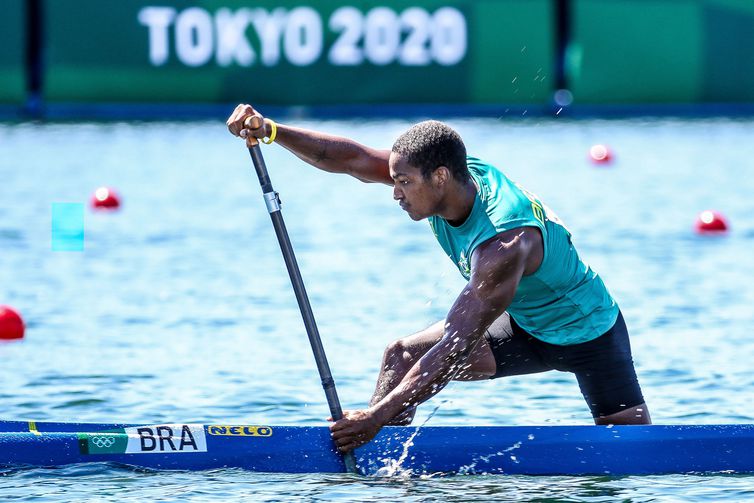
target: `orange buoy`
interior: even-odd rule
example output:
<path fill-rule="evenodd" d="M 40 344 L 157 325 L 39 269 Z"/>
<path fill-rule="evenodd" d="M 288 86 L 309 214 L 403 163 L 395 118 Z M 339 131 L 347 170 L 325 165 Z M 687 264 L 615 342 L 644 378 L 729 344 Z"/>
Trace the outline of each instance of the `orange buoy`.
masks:
<path fill-rule="evenodd" d="M 91 205 L 93 209 L 116 210 L 121 206 L 120 198 L 114 190 L 108 187 L 98 187 L 96 190 L 91 199 Z"/>
<path fill-rule="evenodd" d="M 589 156 L 592 161 L 597 164 L 606 164 L 612 161 L 613 156 L 611 151 L 606 145 L 600 144 L 596 144 L 591 147 L 589 151 Z"/>
<path fill-rule="evenodd" d="M 695 224 L 695 229 L 697 233 L 702 234 L 714 233 L 717 234 L 728 232 L 728 224 L 726 218 L 719 212 L 712 210 L 703 210 L 697 217 Z"/>
<path fill-rule="evenodd" d="M 18 312 L 11 307 L 4 305 L 0 305 L 0 340 L 13 340 L 23 338 L 25 330 L 24 322 Z"/>

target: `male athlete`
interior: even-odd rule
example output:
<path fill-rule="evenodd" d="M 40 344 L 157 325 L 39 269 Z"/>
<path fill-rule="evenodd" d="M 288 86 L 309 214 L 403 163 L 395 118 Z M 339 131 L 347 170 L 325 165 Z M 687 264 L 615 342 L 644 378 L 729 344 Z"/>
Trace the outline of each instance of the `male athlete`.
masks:
<path fill-rule="evenodd" d="M 393 186 L 393 197 L 414 221 L 427 218 L 438 242 L 468 281 L 444 320 L 422 331 L 391 343 L 386 349 L 374 394 L 367 409 L 344 412 L 344 417 L 330 426 L 337 449 L 345 453 L 370 441 L 384 425 L 410 424 L 417 406 L 437 393 L 451 380 L 478 380 L 556 370 L 574 373 L 596 424 L 650 424 L 650 418 L 634 369 L 626 326 L 618 307 L 598 275 L 582 261 L 572 243 L 570 233 L 539 198 L 519 187 L 494 167 L 467 155 L 462 139 L 453 129 L 438 121 L 420 122 L 399 136 L 391 150 L 377 150 L 339 136 L 278 124 L 266 118 L 258 129 L 246 129 L 244 120 L 258 113 L 249 105 L 238 105 L 226 123 L 234 136 L 263 138 L 279 144 L 313 166 L 328 172 L 347 173 L 364 182 L 378 182 Z"/>

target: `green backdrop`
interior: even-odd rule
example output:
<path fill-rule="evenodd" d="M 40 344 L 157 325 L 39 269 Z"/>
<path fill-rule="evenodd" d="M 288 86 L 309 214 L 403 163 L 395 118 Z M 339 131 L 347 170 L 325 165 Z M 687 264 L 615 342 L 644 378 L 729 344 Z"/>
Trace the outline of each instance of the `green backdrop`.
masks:
<path fill-rule="evenodd" d="M 370 1 L 321 0 L 307 4 L 292 0 L 250 2 L 246 0 L 167 0 L 155 3 L 144 0 L 41 0 L 43 17 L 43 98 L 50 103 L 223 103 L 252 100 L 256 103 L 280 105 L 378 104 L 548 104 L 554 88 L 553 70 L 556 66 L 555 0 L 395 0 L 377 5 Z M 565 61 L 566 77 L 576 104 L 754 103 L 754 0 L 571 0 L 572 28 Z M 0 26 L 0 104 L 19 105 L 26 100 L 26 13 L 24 0 L 4 0 Z"/>
<path fill-rule="evenodd" d="M 242 0 L 194 1 L 167 0 L 153 3 L 142 0 L 44 0 L 46 31 L 44 97 L 50 102 L 229 102 L 246 100 L 275 105 L 322 104 L 429 103 L 547 103 L 551 94 L 553 55 L 553 4 L 551 0 L 392 1 L 381 4 L 382 10 L 373 13 L 374 2 L 322 0 L 308 4 L 289 0 L 252 2 Z M 219 26 L 235 26 L 223 40 L 218 40 Z M 321 34 L 309 24 L 319 19 Z M 397 43 L 393 26 L 402 26 Z"/>
<path fill-rule="evenodd" d="M 567 75 L 576 103 L 683 103 L 706 102 L 754 102 L 754 0 L 574 0 L 574 23 L 571 43 L 567 52 Z"/>

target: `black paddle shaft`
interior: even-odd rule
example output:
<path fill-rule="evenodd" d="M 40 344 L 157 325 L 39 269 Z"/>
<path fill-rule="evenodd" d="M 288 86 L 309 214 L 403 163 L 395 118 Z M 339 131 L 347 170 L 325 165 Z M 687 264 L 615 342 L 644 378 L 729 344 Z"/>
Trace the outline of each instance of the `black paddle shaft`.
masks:
<path fill-rule="evenodd" d="M 337 421 L 343 417 L 342 410 L 335 385 L 311 307 L 280 208 L 280 201 L 278 193 L 274 191 L 258 142 L 250 146 L 247 142 L 248 149 L 252 159 L 272 222 L 284 259 L 295 294 L 303 319 L 332 418 Z M 344 457 L 344 461 L 349 472 L 358 473 L 353 453 L 349 452 Z"/>

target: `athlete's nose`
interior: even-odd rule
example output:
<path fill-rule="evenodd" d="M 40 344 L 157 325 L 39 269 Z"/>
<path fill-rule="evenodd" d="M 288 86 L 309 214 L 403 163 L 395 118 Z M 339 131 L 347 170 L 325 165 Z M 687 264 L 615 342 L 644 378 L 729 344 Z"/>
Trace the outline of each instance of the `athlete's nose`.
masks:
<path fill-rule="evenodd" d="M 397 184 L 395 186 L 394 184 L 393 195 L 394 200 L 399 200 L 403 198 L 403 194 L 401 190 L 399 188 Z"/>

